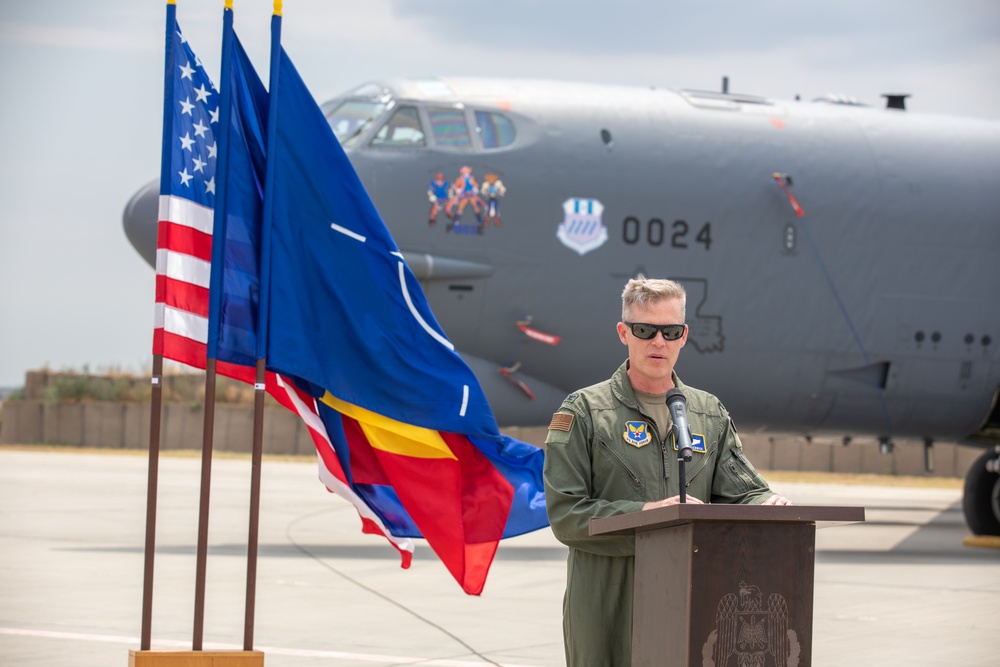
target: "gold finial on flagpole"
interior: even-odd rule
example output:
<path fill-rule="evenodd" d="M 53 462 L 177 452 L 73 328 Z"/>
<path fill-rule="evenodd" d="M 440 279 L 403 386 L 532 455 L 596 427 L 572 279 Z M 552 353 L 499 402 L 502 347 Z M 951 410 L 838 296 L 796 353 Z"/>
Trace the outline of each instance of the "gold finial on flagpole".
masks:
<path fill-rule="evenodd" d="M 282 13 L 282 0 L 274 0 L 274 15 L 280 16 Z"/>
<path fill-rule="evenodd" d="M 225 0 L 225 9 L 232 10 L 233 10 L 233 0 Z"/>

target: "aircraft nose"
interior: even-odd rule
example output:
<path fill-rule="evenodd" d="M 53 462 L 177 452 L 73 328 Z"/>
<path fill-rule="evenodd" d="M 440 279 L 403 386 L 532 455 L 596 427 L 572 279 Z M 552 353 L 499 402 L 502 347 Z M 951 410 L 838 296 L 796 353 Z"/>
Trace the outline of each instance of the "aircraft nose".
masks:
<path fill-rule="evenodd" d="M 137 191 L 127 203 L 123 212 L 123 225 L 126 236 L 131 244 L 142 257 L 150 266 L 155 268 L 158 221 L 159 179 L 148 183 Z"/>

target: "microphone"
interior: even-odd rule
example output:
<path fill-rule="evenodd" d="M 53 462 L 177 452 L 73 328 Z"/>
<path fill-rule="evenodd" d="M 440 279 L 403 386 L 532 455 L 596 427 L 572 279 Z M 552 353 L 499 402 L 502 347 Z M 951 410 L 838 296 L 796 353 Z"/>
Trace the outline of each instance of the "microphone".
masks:
<path fill-rule="evenodd" d="M 686 462 L 690 462 L 692 458 L 692 439 L 686 411 L 686 397 L 679 389 L 675 388 L 666 393 L 666 402 L 669 412 L 674 423 L 674 432 L 678 449 L 679 458 Z"/>

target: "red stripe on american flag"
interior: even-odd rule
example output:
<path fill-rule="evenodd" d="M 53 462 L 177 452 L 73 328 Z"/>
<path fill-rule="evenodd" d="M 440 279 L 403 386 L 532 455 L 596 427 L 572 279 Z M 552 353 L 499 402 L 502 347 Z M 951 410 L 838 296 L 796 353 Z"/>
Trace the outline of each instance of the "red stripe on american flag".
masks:
<path fill-rule="evenodd" d="M 204 343 L 159 329 L 155 332 L 162 336 L 163 345 L 162 354 L 167 358 L 200 369 L 205 370 L 207 347 Z"/>
<path fill-rule="evenodd" d="M 362 532 L 368 534 L 386 536 L 385 532 L 375 523 L 371 520 L 361 516 L 362 524 Z M 402 569 L 407 569 L 411 567 L 413 553 L 401 547 L 390 540 L 390 544 L 394 546 L 400 554 L 401 558 L 401 565 Z"/>
<path fill-rule="evenodd" d="M 176 224 L 167 220 L 159 220 L 157 245 L 157 249 L 165 249 L 193 256 L 206 261 L 211 261 L 212 236 L 187 226 Z"/>
<path fill-rule="evenodd" d="M 286 379 L 281 378 L 287 393 L 285 398 L 292 404 L 294 409 L 309 429 L 319 457 L 320 477 L 330 491 L 353 503 L 362 521 L 362 531 L 369 534 L 383 535 L 401 555 L 401 565 L 404 569 L 410 567 L 414 546 L 411 539 L 392 536 L 384 526 L 376 513 L 354 492 L 340 463 L 325 427 L 318 414 L 315 399 Z M 274 392 L 275 398 L 284 405 L 284 401 Z"/>
<path fill-rule="evenodd" d="M 207 318 L 209 314 L 209 290 L 200 286 L 169 278 L 162 275 L 156 275 L 156 302 L 181 310 L 199 315 Z"/>
<path fill-rule="evenodd" d="M 164 353 L 164 329 L 158 327 L 154 328 L 153 345 L 153 354 L 167 356 Z"/>

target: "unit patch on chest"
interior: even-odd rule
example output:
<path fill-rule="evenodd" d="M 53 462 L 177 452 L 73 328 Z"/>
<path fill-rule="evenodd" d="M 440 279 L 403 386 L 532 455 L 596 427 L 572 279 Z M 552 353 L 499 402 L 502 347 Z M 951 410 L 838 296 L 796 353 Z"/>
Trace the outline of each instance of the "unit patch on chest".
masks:
<path fill-rule="evenodd" d="M 642 447 L 648 444 L 652 441 L 649 425 L 643 421 L 628 421 L 625 423 L 626 429 L 623 435 L 624 440 L 629 444 L 636 447 Z"/>
<path fill-rule="evenodd" d="M 697 434 L 691 433 L 692 447 L 692 451 L 704 454 L 706 452 L 705 435 Z M 678 446 L 675 435 L 671 432 L 671 439 L 674 451 L 678 451 Z"/>

